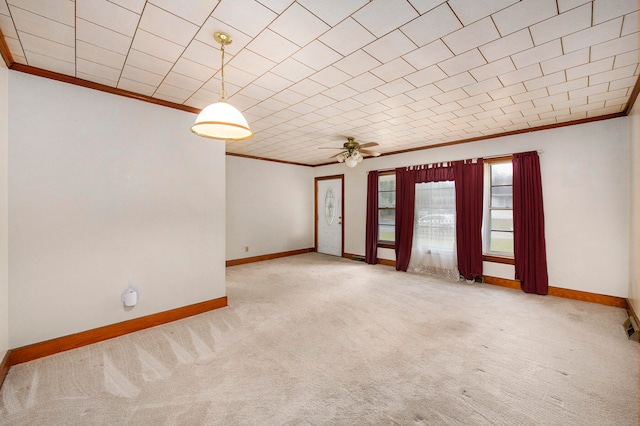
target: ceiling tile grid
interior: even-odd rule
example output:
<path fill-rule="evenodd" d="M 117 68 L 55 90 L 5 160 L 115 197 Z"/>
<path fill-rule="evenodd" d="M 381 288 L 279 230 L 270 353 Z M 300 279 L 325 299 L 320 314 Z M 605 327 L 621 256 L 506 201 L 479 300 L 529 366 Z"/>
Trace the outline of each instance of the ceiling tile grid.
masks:
<path fill-rule="evenodd" d="M 225 144 L 228 153 L 313 165 L 329 162 L 332 152 L 318 148 L 340 148 L 349 135 L 362 142 L 376 141 L 378 152 L 387 153 L 619 113 L 625 110 L 638 80 L 638 2 L 634 0 L 371 0 L 187 0 L 179 2 L 167 0 L 0 0 L 0 28 L 14 62 L 199 109 L 217 100 L 220 90 L 220 46 L 212 39 L 215 31 L 229 32 L 234 42 L 225 48 L 225 85 L 228 101 L 243 111 L 256 135 L 250 140 Z"/>

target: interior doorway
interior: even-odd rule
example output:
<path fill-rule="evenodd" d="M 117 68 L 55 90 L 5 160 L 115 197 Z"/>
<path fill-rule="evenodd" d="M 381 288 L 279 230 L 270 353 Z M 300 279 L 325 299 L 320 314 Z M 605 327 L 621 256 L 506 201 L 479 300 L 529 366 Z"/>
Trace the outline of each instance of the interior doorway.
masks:
<path fill-rule="evenodd" d="M 344 208 L 343 204 L 344 186 L 344 175 L 336 175 L 332 176 L 320 177 L 315 178 L 315 213 L 316 217 L 315 224 L 315 248 L 317 252 L 342 257 L 344 250 Z"/>

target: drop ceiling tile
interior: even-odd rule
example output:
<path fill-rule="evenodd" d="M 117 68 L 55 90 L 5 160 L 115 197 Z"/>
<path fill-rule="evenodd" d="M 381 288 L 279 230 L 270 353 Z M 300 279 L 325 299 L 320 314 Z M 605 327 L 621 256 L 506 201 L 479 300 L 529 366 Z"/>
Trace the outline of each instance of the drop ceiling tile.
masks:
<path fill-rule="evenodd" d="M 18 37 L 14 24 L 14 23 L 9 15 L 5 15 L 0 13 L 0 29 L 2 29 L 3 36 L 6 38 L 12 38 L 17 39 Z M 0 6 L 2 3 L 0 1 Z M 13 54 L 13 49 L 12 52 Z"/>
<path fill-rule="evenodd" d="M 453 76 L 486 64 L 487 62 L 477 49 L 474 49 L 441 62 L 437 65 L 448 75 Z"/>
<path fill-rule="evenodd" d="M 394 108 L 406 105 L 407 104 L 415 102 L 409 97 L 403 94 L 399 94 L 394 96 L 387 99 L 381 101 L 381 103 L 390 108 Z"/>
<path fill-rule="evenodd" d="M 342 55 L 346 56 L 370 43 L 375 40 L 374 36 L 357 22 L 350 17 L 332 28 L 323 35 L 319 37 L 320 41 Z M 334 2 L 337 4 L 341 2 Z"/>
<path fill-rule="evenodd" d="M 232 101 L 233 105 L 241 111 L 245 110 L 259 103 L 261 101 L 244 95 L 239 93 L 237 93 L 232 97 Z"/>
<path fill-rule="evenodd" d="M 459 54 L 495 40 L 500 36 L 491 18 L 486 18 L 462 28 L 442 38 L 444 42 L 451 50 L 455 54 Z"/>
<path fill-rule="evenodd" d="M 344 84 L 349 87 L 359 92 L 367 91 L 383 84 L 385 82 L 371 73 L 367 72 L 345 82 Z"/>
<path fill-rule="evenodd" d="M 530 30 L 535 44 L 540 45 L 559 38 L 582 30 L 591 26 L 591 4 L 586 4 L 531 26 Z"/>
<path fill-rule="evenodd" d="M 272 60 L 276 62 L 280 62 L 293 54 L 300 49 L 297 45 L 276 33 L 267 28 L 251 41 L 246 47 L 248 49 L 256 53 Z"/>
<path fill-rule="evenodd" d="M 433 95 L 433 99 L 437 101 L 438 103 L 443 104 L 453 103 L 462 99 L 469 98 L 468 94 L 458 87 L 449 91 L 445 91 L 444 93 L 437 95 Z"/>
<path fill-rule="evenodd" d="M 362 49 L 381 62 L 385 63 L 414 50 L 418 47 L 400 31 L 396 30 L 382 37 Z"/>
<path fill-rule="evenodd" d="M 257 77 L 239 68 L 235 67 L 232 65 L 225 65 L 225 83 L 231 83 L 237 86 L 243 87 L 251 83 Z M 216 75 L 216 79 L 219 80 L 219 71 Z"/>
<path fill-rule="evenodd" d="M 290 87 L 290 89 L 303 95 L 309 97 L 322 92 L 326 90 L 326 87 L 318 83 L 314 82 L 310 80 L 303 80 Z"/>
<path fill-rule="evenodd" d="M 221 1 L 213 12 L 212 17 L 233 27 L 252 37 L 256 36 L 273 21 L 275 20 L 278 15 L 266 7 L 254 0 L 235 0 L 231 1 Z"/>
<path fill-rule="evenodd" d="M 504 36 L 527 27 L 536 23 L 557 15 L 557 8 L 555 0 L 523 0 L 513 5 L 496 13 L 492 17 L 501 35 Z"/>
<path fill-rule="evenodd" d="M 139 29 L 136 33 L 131 46 L 132 48 L 152 56 L 168 61 L 173 62 L 177 60 L 184 50 L 184 47 L 180 45 L 159 37 L 143 30 Z"/>
<path fill-rule="evenodd" d="M 351 76 L 333 66 L 330 66 L 310 76 L 311 79 L 327 87 L 331 87 L 342 83 L 347 80 L 351 78 Z"/>
<path fill-rule="evenodd" d="M 158 99 L 165 100 L 165 101 L 177 104 L 181 104 L 187 99 L 182 97 L 177 96 L 173 96 L 167 93 L 161 92 L 156 91 L 153 96 L 153 97 Z"/>
<path fill-rule="evenodd" d="M 182 58 L 195 62 L 212 69 L 219 69 L 221 65 L 221 54 L 220 49 L 194 39 L 186 48 L 181 57 Z M 225 51 L 225 63 L 228 62 L 229 58 L 228 52 Z"/>
<path fill-rule="evenodd" d="M 30 65 L 32 65 L 30 53 L 33 53 L 61 61 L 73 64 L 75 63 L 75 48 L 55 42 L 36 36 L 26 33 L 19 32 L 21 42 Z"/>
<path fill-rule="evenodd" d="M 171 86 L 178 87 L 190 92 L 189 96 L 196 91 L 203 85 L 203 81 L 199 80 L 177 73 L 173 69 L 164 79 L 163 83 Z"/>
<path fill-rule="evenodd" d="M 293 82 L 298 82 L 313 74 L 315 70 L 299 62 L 292 58 L 288 58 L 273 68 L 272 71 L 273 73 L 289 80 Z"/>
<path fill-rule="evenodd" d="M 377 87 L 376 90 L 377 90 L 389 97 L 395 96 L 399 94 L 407 92 L 416 88 L 414 86 L 405 80 L 401 78 L 390 82 Z"/>
<path fill-rule="evenodd" d="M 386 82 L 390 82 L 399 78 L 405 75 L 412 73 L 417 70 L 414 68 L 401 58 L 398 58 L 378 67 L 370 71 L 372 73 Z"/>
<path fill-rule="evenodd" d="M 400 28 L 402 32 L 408 36 L 417 46 L 421 47 L 457 30 L 462 27 L 458 19 L 446 3 L 430 11 Z"/>
<path fill-rule="evenodd" d="M 531 100 L 547 96 L 548 93 L 546 88 L 542 88 L 512 96 L 512 98 L 516 104 L 521 104 Z"/>
<path fill-rule="evenodd" d="M 633 34 L 618 38 L 611 41 L 602 43 L 591 47 L 591 60 L 594 61 L 614 55 L 630 52 L 637 53 L 638 47 L 638 34 Z"/>
<path fill-rule="evenodd" d="M 436 95 L 443 93 L 438 87 L 433 84 L 428 84 L 416 89 L 407 92 L 406 94 L 414 99 L 414 100 L 419 101 L 425 99 L 430 98 Z"/>
<path fill-rule="evenodd" d="M 147 3 L 151 3 L 175 15 L 196 25 L 200 26 L 213 11 L 219 0 L 214 1 L 208 0 L 197 0 L 181 1 L 177 2 L 173 0 L 151 0 Z"/>
<path fill-rule="evenodd" d="M 76 17 L 88 21 L 126 36 L 133 37 L 140 19 L 139 15 L 129 10 L 119 6 L 106 0 L 76 0 Z"/>
<path fill-rule="evenodd" d="M 113 3 L 127 9 L 140 15 L 142 12 L 146 3 L 146 0 L 108 0 Z"/>
<path fill-rule="evenodd" d="M 581 49 L 588 47 L 592 45 L 612 40 L 618 37 L 621 30 L 622 18 L 618 18 L 586 29 L 566 36 L 562 38 L 563 48 L 565 53 L 569 53 Z"/>
<path fill-rule="evenodd" d="M 165 76 L 160 75 L 126 64 L 122 71 L 121 78 L 126 78 L 126 79 L 145 84 L 150 86 L 157 87 L 160 85 L 164 77 Z"/>
<path fill-rule="evenodd" d="M 482 104 L 489 102 L 493 100 L 487 93 L 482 93 L 471 97 L 463 98 L 457 101 L 461 106 L 466 107 Z"/>
<path fill-rule="evenodd" d="M 274 95 L 272 98 L 287 104 L 288 105 L 293 105 L 302 101 L 305 99 L 305 96 L 299 93 L 293 91 L 289 89 L 286 89 Z"/>
<path fill-rule="evenodd" d="M 634 76 L 635 72 L 637 68 L 637 65 L 632 65 L 626 67 L 615 69 L 611 71 L 593 74 L 589 76 L 589 84 L 594 85 L 602 83 L 621 79 Z"/>
<path fill-rule="evenodd" d="M 273 91 L 263 88 L 259 86 L 252 85 L 241 89 L 238 93 L 238 95 L 242 95 L 259 101 L 263 101 L 271 97 L 274 93 Z"/>
<path fill-rule="evenodd" d="M 61 23 L 30 12 L 16 7 L 12 7 L 11 14 L 17 31 L 26 33 L 72 47 L 75 45 L 75 32 L 73 26 L 67 25 Z"/>
<path fill-rule="evenodd" d="M 127 57 L 126 64 L 144 70 L 163 76 L 167 74 L 171 70 L 173 63 L 156 57 L 134 49 L 132 49 Z"/>
<path fill-rule="evenodd" d="M 69 26 L 74 26 L 75 20 L 75 10 L 76 6 L 75 2 L 69 1 L 48 1 L 44 2 L 36 0 L 12 0 L 8 2 L 11 6 L 7 7 L 7 2 L 4 1 L 0 2 L 3 6 L 3 12 L 8 15 L 9 14 L 8 10 L 11 9 L 13 14 L 13 10 L 15 7 L 32 12 L 44 17 Z"/>
<path fill-rule="evenodd" d="M 634 51 L 630 52 L 624 53 L 616 55 L 614 61 L 614 68 L 620 68 L 632 65 L 638 65 L 638 52 Z"/>
<path fill-rule="evenodd" d="M 341 101 L 356 95 L 359 94 L 355 90 L 343 84 L 340 84 L 324 91 L 322 93 L 338 101 Z"/>
<path fill-rule="evenodd" d="M 573 114 L 581 112 L 585 112 L 592 109 L 597 108 L 604 108 L 605 104 L 605 101 L 601 101 L 597 102 L 590 102 L 586 105 L 578 106 L 570 108 L 570 113 Z"/>
<path fill-rule="evenodd" d="M 155 91 L 157 86 L 150 85 L 146 84 L 126 78 L 121 77 L 118 82 L 117 87 L 120 89 L 142 94 L 147 96 L 151 96 Z"/>
<path fill-rule="evenodd" d="M 494 78 L 487 79 L 480 82 L 474 83 L 467 86 L 463 86 L 463 90 L 469 94 L 469 95 L 474 96 L 494 90 L 504 87 L 500 81 L 497 77 L 492 77 Z"/>
<path fill-rule="evenodd" d="M 477 82 L 469 73 L 465 72 L 433 83 L 438 87 L 445 92 L 456 89 L 473 84 Z"/>
<path fill-rule="evenodd" d="M 498 60 L 471 70 L 469 71 L 477 81 L 480 81 L 499 76 L 502 74 L 510 72 L 516 69 L 513 63 L 510 58 L 504 58 L 499 60 Z"/>
<path fill-rule="evenodd" d="M 321 108 L 332 104 L 336 102 L 335 100 L 329 97 L 323 95 L 319 93 L 310 97 L 304 101 L 306 103 L 317 108 Z"/>
<path fill-rule="evenodd" d="M 568 69 L 566 72 L 568 80 L 576 79 L 580 77 L 587 76 L 593 74 L 611 70 L 613 66 L 614 57 L 610 57 L 604 59 L 576 67 Z"/>
<path fill-rule="evenodd" d="M 76 72 L 101 78 L 113 82 L 110 86 L 115 86 L 120 76 L 120 69 L 113 68 L 93 62 L 88 61 L 84 59 L 79 58 L 76 62 Z"/>
<path fill-rule="evenodd" d="M 404 78 L 412 84 L 417 87 L 419 87 L 430 84 L 448 77 L 439 67 L 434 65 L 406 76 Z"/>
<path fill-rule="evenodd" d="M 283 90 L 293 84 L 292 82 L 271 72 L 267 72 L 253 82 L 256 84 L 256 85 L 273 90 L 273 91 L 278 92 Z"/>
<path fill-rule="evenodd" d="M 523 82 L 528 80 L 542 76 L 542 72 L 539 64 L 535 64 L 528 67 L 522 68 L 499 76 L 499 78 L 505 86 L 509 86 L 519 82 Z"/>
<path fill-rule="evenodd" d="M 563 102 L 569 100 L 568 93 L 564 92 L 562 92 L 548 97 L 533 100 L 534 105 L 537 107 L 552 104 L 559 102 Z"/>
<path fill-rule="evenodd" d="M 417 17 L 419 13 L 405 0 L 373 0 L 352 15 L 352 17 L 373 34 L 378 37 L 382 36 Z"/>
<path fill-rule="evenodd" d="M 450 0 L 448 3 L 453 10 L 464 25 L 468 25 L 473 22 L 477 21 L 511 5 L 517 2 L 519 0 L 492 0 L 474 1 L 470 2 L 467 0 Z"/>
<path fill-rule="evenodd" d="M 601 23 L 638 10 L 638 4 L 637 0 L 594 0 L 593 5 L 593 21 L 596 25 Z"/>
<path fill-rule="evenodd" d="M 635 12 L 624 16 L 623 22 L 623 26 L 621 36 L 623 36 L 639 32 L 639 12 Z"/>
<path fill-rule="evenodd" d="M 368 0 L 345 0 L 333 2 L 328 2 L 325 0 L 298 0 L 299 3 L 312 13 L 331 26 L 334 26 L 368 3 Z"/>
<path fill-rule="evenodd" d="M 195 40 L 213 47 L 218 53 L 216 56 L 219 63 L 220 59 L 220 53 L 221 47 L 219 43 L 215 41 L 214 36 L 215 32 L 224 32 L 231 36 L 232 43 L 225 46 L 225 63 L 228 58 L 236 54 L 246 47 L 253 38 L 226 23 L 210 16 L 200 28 L 195 36 Z"/>
<path fill-rule="evenodd" d="M 333 106 L 341 110 L 342 111 L 350 111 L 364 106 L 365 105 L 355 100 L 350 98 L 347 98 L 343 100 L 335 103 Z"/>
<path fill-rule="evenodd" d="M 544 74 L 551 74 L 588 63 L 590 58 L 589 49 L 585 48 L 542 62 L 541 65 Z"/>
<path fill-rule="evenodd" d="M 170 13 L 153 5 L 148 4 L 145 8 L 139 23 L 139 28 L 157 36 L 158 37 L 172 42 L 178 45 L 185 47 L 189 44 L 200 28 L 195 24 Z"/>
<path fill-rule="evenodd" d="M 16 62 L 26 64 L 26 59 L 24 58 L 24 54 L 22 46 L 17 38 L 11 38 L 5 36 L 5 40 L 14 59 Z M 23 58 L 23 60 L 19 60 L 18 58 Z"/>
<path fill-rule="evenodd" d="M 622 88 L 633 88 L 636 83 L 637 78 L 634 76 L 635 77 L 631 77 L 623 79 L 612 81 L 610 84 L 610 90 L 616 90 Z"/>
<path fill-rule="evenodd" d="M 78 18 L 76 21 L 76 39 L 97 46 L 125 55 L 127 54 L 131 44 L 131 37 L 127 36 L 97 25 L 88 21 Z"/>
<path fill-rule="evenodd" d="M 240 52 L 231 59 L 228 63 L 233 65 L 234 67 L 242 69 L 255 76 L 259 76 L 268 71 L 276 65 L 276 63 L 268 59 L 249 50 L 245 49 Z"/>
<path fill-rule="evenodd" d="M 49 70 L 71 76 L 75 76 L 75 62 L 69 62 L 39 53 L 31 51 L 25 49 L 25 53 L 28 64 L 35 67 Z"/>
<path fill-rule="evenodd" d="M 489 92 L 489 95 L 495 100 L 504 99 L 502 98 L 510 97 L 522 93 L 526 92 L 527 90 L 524 84 L 520 82 L 513 85 L 504 87 L 500 89 L 494 90 Z"/>
<path fill-rule="evenodd" d="M 286 8 L 290 6 L 290 4 L 295 0 L 259 0 L 260 3 L 267 7 L 271 10 L 277 13 L 282 13 Z"/>
<path fill-rule="evenodd" d="M 286 38 L 301 47 L 305 46 L 317 37 L 329 30 L 329 26 L 310 12 L 295 2 L 275 20 L 269 27 L 270 29 Z"/>
<path fill-rule="evenodd" d="M 207 67 L 203 65 L 181 57 L 177 61 L 172 70 L 174 72 L 202 82 L 209 80 L 215 74 L 217 70 Z"/>
<path fill-rule="evenodd" d="M 560 40 L 557 39 L 545 44 L 540 45 L 517 54 L 512 55 L 511 57 L 516 67 L 520 69 L 536 63 L 545 61 L 553 58 L 562 56 L 562 46 Z"/>
<path fill-rule="evenodd" d="M 456 110 L 462 109 L 461 105 L 456 102 L 448 102 L 450 103 L 446 103 L 430 108 L 431 111 L 438 115 L 441 115 L 447 113 L 451 113 Z M 457 117 L 455 114 L 452 116 Z"/>
<path fill-rule="evenodd" d="M 82 41 L 76 41 L 76 55 L 78 59 L 82 59 L 115 68 L 120 69 L 124 66 L 126 56 L 109 50 L 94 46 Z"/>
<path fill-rule="evenodd" d="M 378 113 L 390 109 L 381 103 L 379 102 L 375 103 L 363 106 L 364 107 L 359 108 L 359 110 L 363 111 L 369 114 L 370 115 Z"/>
<path fill-rule="evenodd" d="M 83 80 L 95 82 L 106 86 L 112 87 L 116 87 L 117 85 L 117 81 L 115 81 L 104 78 L 94 75 L 90 74 L 86 74 L 77 70 L 76 71 L 76 77 Z"/>
<path fill-rule="evenodd" d="M 509 56 L 515 53 L 522 52 L 534 46 L 531 37 L 529 29 L 523 29 L 507 36 L 478 47 L 486 59 L 490 62 Z"/>
<path fill-rule="evenodd" d="M 414 67 L 419 70 L 435 64 L 450 58 L 454 55 L 447 46 L 439 39 L 422 47 L 405 54 L 403 57 L 406 61 Z"/>
<path fill-rule="evenodd" d="M 313 41 L 293 55 L 293 58 L 302 63 L 315 70 L 320 70 L 337 61 L 342 59 L 342 55 L 336 52 L 319 41 Z"/>
<path fill-rule="evenodd" d="M 220 98 L 218 94 L 205 89 L 201 88 L 193 94 L 190 98 L 185 101 L 185 105 L 191 106 L 197 108 L 203 108 L 215 102 Z"/>
<path fill-rule="evenodd" d="M 535 79 L 529 80 L 524 83 L 527 90 L 531 91 L 534 90 L 552 85 L 564 83 L 566 79 L 565 73 L 560 71 L 555 73 L 543 76 Z"/>
<path fill-rule="evenodd" d="M 566 92 L 574 91 L 580 89 L 588 87 L 589 81 L 587 77 L 582 77 L 584 78 L 580 78 L 562 83 L 553 85 L 551 85 L 547 88 L 550 95 L 555 95 L 559 93 Z"/>
<path fill-rule="evenodd" d="M 360 49 L 334 64 L 334 66 L 352 76 L 356 76 L 372 69 L 382 64 L 370 55 Z"/>

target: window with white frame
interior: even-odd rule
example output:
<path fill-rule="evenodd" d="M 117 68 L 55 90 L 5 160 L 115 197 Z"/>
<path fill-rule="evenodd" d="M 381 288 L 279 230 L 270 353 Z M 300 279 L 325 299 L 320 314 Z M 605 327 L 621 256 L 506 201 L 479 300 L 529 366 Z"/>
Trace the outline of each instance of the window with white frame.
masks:
<path fill-rule="evenodd" d="M 514 252 L 513 223 L 513 172 L 511 158 L 493 161 L 487 160 L 485 192 L 484 235 L 484 250 L 486 254 L 498 256 L 512 257 Z"/>

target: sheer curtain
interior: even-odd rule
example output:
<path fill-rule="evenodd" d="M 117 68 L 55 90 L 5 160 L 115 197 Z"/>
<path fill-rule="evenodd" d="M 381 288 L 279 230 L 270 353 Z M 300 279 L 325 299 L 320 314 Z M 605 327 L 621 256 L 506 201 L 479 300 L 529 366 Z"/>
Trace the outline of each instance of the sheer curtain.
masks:
<path fill-rule="evenodd" d="M 453 181 L 419 183 L 415 184 L 415 202 L 413 239 L 410 259 L 407 271 L 435 275 L 454 280 L 460 279 L 457 264 L 456 233 L 456 196 L 455 185 Z"/>

